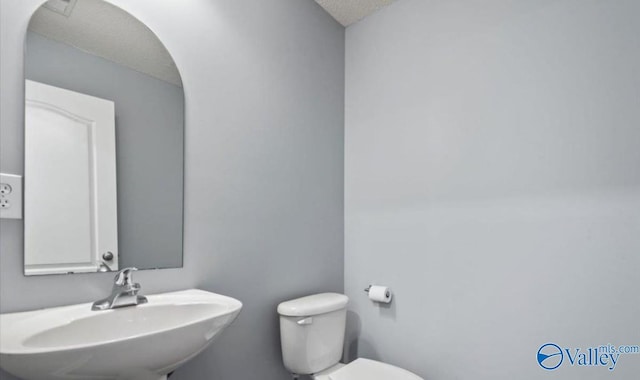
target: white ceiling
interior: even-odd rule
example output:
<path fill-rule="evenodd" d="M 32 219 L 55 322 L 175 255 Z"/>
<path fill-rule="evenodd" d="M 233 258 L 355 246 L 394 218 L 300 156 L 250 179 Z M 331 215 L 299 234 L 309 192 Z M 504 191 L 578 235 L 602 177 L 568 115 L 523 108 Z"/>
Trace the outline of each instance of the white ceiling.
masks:
<path fill-rule="evenodd" d="M 360 20 L 382 8 L 396 1 L 397 0 L 314 0 L 319 4 L 341 24 L 346 27 Z"/>
<path fill-rule="evenodd" d="M 107 2 L 100 0 L 81 0 L 72 5 L 70 14 L 66 16 L 43 6 L 36 11 L 30 21 L 29 30 L 53 40 L 67 44 L 89 53 L 128 67 L 135 70 L 176 85 L 181 86 L 181 77 L 171 56 L 164 46 L 152 31 L 141 22 L 123 10 Z M 69 2 L 65 0 L 56 0 L 51 2 L 52 8 L 59 3 Z"/>

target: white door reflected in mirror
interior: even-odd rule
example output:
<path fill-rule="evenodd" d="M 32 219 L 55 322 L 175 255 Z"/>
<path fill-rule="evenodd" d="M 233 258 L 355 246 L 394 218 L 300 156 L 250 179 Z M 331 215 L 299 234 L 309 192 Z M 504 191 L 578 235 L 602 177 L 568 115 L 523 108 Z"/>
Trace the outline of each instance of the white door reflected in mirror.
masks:
<path fill-rule="evenodd" d="M 107 270 L 118 270 L 115 123 L 115 106 L 111 101 L 32 81 L 26 80 L 25 133 L 25 274 L 30 275 L 60 273 L 97 272 L 101 267 Z M 111 252 L 110 260 L 102 259 L 103 253 Z"/>

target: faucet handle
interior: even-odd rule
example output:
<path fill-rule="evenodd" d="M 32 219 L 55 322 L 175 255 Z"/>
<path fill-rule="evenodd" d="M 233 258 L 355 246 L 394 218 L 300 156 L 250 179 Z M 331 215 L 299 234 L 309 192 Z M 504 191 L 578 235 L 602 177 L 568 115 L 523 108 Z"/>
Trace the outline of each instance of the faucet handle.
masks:
<path fill-rule="evenodd" d="M 118 271 L 115 277 L 115 285 L 120 286 L 125 286 L 132 285 L 133 283 L 133 272 L 139 270 L 135 267 L 128 267 Z"/>

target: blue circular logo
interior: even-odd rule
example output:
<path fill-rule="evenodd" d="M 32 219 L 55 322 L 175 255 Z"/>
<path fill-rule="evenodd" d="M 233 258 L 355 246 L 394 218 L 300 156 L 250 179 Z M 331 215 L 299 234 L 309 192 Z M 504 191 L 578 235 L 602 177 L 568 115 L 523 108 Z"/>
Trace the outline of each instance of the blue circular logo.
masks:
<path fill-rule="evenodd" d="M 537 354 L 537 362 L 543 369 L 548 370 L 554 370 L 558 368 L 562 364 L 563 360 L 563 356 L 562 349 L 558 345 L 551 343 L 547 343 L 540 347 Z"/>

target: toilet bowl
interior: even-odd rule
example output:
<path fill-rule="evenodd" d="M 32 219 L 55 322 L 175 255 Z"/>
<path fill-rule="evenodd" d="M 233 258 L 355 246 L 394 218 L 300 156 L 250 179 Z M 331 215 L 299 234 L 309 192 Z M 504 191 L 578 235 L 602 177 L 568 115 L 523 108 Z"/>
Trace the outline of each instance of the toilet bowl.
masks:
<path fill-rule="evenodd" d="M 280 316 L 280 326 L 281 344 L 284 364 L 288 371 L 294 375 L 309 375 L 315 380 L 424 380 L 418 376 L 404 369 L 392 365 L 369 359 L 359 358 L 348 364 L 339 363 L 342 353 L 346 323 L 346 306 L 349 300 L 345 295 L 336 293 L 322 293 L 299 298 L 281 303 L 277 309 Z"/>
<path fill-rule="evenodd" d="M 337 365 L 319 373 L 311 376 L 313 380 L 423 380 L 422 378 L 404 369 L 392 365 L 369 359 L 359 358 L 354 361 L 346 365 L 342 364 Z"/>

